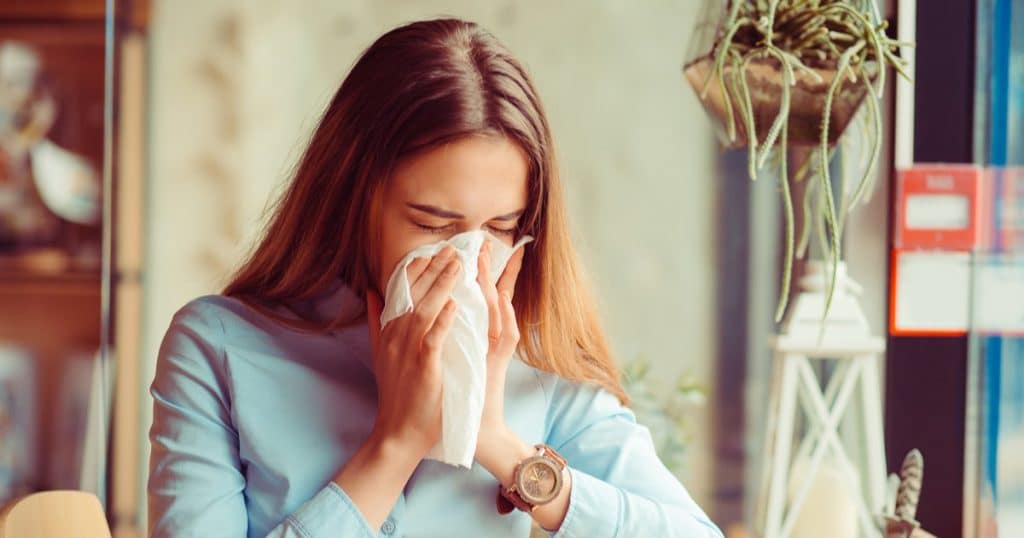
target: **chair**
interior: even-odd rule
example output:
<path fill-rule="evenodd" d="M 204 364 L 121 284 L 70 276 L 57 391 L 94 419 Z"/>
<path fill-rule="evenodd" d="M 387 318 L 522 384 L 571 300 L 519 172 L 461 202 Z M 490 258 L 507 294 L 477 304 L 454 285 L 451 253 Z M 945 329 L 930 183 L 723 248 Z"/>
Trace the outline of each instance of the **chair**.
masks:
<path fill-rule="evenodd" d="M 13 503 L 0 517 L 0 538 L 111 538 L 111 533 L 105 518 L 105 513 L 99 501 L 93 494 L 79 491 L 47 491 L 26 496 Z"/>

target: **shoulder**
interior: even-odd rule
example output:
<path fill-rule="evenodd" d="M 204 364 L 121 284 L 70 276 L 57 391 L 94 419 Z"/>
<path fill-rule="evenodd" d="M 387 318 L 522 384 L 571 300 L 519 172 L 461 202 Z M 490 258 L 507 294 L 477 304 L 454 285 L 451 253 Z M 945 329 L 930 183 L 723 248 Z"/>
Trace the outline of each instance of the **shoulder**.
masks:
<path fill-rule="evenodd" d="M 534 378 L 544 393 L 547 403 L 545 428 L 548 436 L 566 435 L 571 431 L 576 431 L 596 422 L 608 420 L 622 421 L 635 424 L 635 415 L 630 408 L 622 404 L 614 394 L 592 382 L 567 379 L 557 374 L 522 364 L 523 368 L 529 371 L 529 375 Z"/>
<path fill-rule="evenodd" d="M 555 373 L 527 366 L 532 370 L 538 382 L 545 392 L 548 399 L 553 407 L 572 405 L 582 405 L 586 408 L 596 404 L 606 408 L 628 410 L 615 395 L 594 382 L 569 379 L 563 377 Z"/>
<path fill-rule="evenodd" d="M 204 295 L 188 301 L 173 314 L 163 338 L 158 359 L 158 367 L 164 363 L 190 363 L 203 362 L 208 367 L 218 368 L 222 365 L 225 349 L 233 339 L 250 337 L 259 332 L 252 320 L 256 314 L 247 305 L 236 299 L 220 295 Z"/>
<path fill-rule="evenodd" d="M 158 353 L 154 388 L 172 391 L 179 385 L 185 386 L 197 381 L 209 386 L 216 386 L 220 392 L 226 391 L 233 373 L 229 365 L 229 355 L 240 355 L 239 349 L 254 350 L 283 350 L 280 356 L 288 356 L 288 345 L 292 340 L 283 325 L 262 314 L 239 299 L 220 295 L 204 295 L 188 301 L 172 315 Z"/>
<path fill-rule="evenodd" d="M 189 301 L 177 310 L 172 317 L 172 323 L 195 325 L 224 324 L 235 323 L 250 318 L 255 314 L 250 307 L 238 299 L 221 295 L 212 294 L 197 297 Z"/>
<path fill-rule="evenodd" d="M 265 315 L 239 299 L 222 295 L 204 295 L 191 300 L 175 312 L 171 320 L 169 332 L 185 330 L 208 341 L 215 341 L 221 346 L 240 341 L 248 341 L 253 339 L 262 340 L 268 336 L 289 330 L 281 323 Z"/>
<path fill-rule="evenodd" d="M 237 317 L 235 300 L 220 295 L 206 295 L 191 300 L 181 307 L 172 315 L 161 345 L 158 363 L 194 361 L 199 357 L 205 357 L 205 362 L 218 362 L 223 350 L 227 325 L 234 322 Z"/>
<path fill-rule="evenodd" d="M 171 328 L 178 327 L 204 331 L 209 331 L 213 329 L 223 330 L 224 314 L 231 311 L 227 302 L 231 299 L 217 295 L 206 295 L 192 299 L 177 310 L 171 318 Z"/>
<path fill-rule="evenodd" d="M 518 387 L 519 391 L 540 391 L 543 395 L 549 410 L 562 404 L 567 397 L 571 398 L 600 390 L 597 386 L 589 383 L 566 379 L 555 373 L 531 365 L 518 356 L 510 364 L 507 385 Z M 506 391 L 512 388 L 507 386 Z"/>

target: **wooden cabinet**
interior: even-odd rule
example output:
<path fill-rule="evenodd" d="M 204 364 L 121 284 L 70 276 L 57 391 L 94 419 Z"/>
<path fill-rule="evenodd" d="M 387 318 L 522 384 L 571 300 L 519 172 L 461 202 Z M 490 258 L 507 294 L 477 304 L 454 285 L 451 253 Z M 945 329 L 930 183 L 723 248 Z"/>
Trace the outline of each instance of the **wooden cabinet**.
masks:
<path fill-rule="evenodd" d="M 117 0 L 117 12 L 108 18 L 104 0 L 7 0 L 0 3 L 0 337 L 0 430 L 19 427 L 18 420 L 29 421 L 27 440 L 4 453 L 5 436 L 0 434 L 0 497 L 48 489 L 84 489 L 96 492 L 103 501 L 116 536 L 142 536 L 137 520 L 145 498 L 139 480 L 141 444 L 137 413 L 143 384 L 138 369 L 141 302 L 145 143 L 145 78 L 147 1 Z M 29 385 L 5 401 L 3 361 L 24 360 L 31 362 L 31 378 L 11 381 Z M 19 467 L 14 486 L 5 490 L 5 472 Z M 31 409 L 30 420 L 18 415 L 21 409 Z"/>
<path fill-rule="evenodd" d="M 106 0 L 4 0 L 0 5 L 0 20 L 24 22 L 39 22 L 54 21 L 76 23 L 95 21 L 105 22 L 107 13 Z M 151 3 L 147 0 L 114 0 L 118 24 L 143 31 L 148 26 Z"/>

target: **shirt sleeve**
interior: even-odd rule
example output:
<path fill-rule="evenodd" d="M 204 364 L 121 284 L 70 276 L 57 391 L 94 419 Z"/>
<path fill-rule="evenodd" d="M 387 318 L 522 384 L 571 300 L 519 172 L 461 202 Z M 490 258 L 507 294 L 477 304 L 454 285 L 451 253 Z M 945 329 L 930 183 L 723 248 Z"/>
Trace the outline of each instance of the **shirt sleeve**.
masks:
<path fill-rule="evenodd" d="M 161 344 L 155 378 L 150 388 L 154 400 L 153 423 L 149 433 L 151 448 L 148 495 L 149 536 L 156 538 L 191 536 L 246 537 L 249 530 L 244 493 L 246 483 L 239 454 L 238 434 L 231 421 L 231 404 L 225 376 L 222 322 L 204 304 L 192 302 L 176 314 Z M 278 538 L 314 538 L 342 536 L 365 537 L 376 536 L 354 504 L 341 488 L 331 482 L 295 511 L 284 518 L 267 536 Z"/>
<path fill-rule="evenodd" d="M 552 390 L 547 422 L 547 442 L 567 460 L 571 477 L 569 508 L 561 526 L 553 536 L 557 538 L 619 536 L 623 537 L 638 536 L 721 538 L 721 533 L 657 456 L 649 430 L 636 422 L 635 415 L 612 394 L 598 387 L 557 379 Z"/>

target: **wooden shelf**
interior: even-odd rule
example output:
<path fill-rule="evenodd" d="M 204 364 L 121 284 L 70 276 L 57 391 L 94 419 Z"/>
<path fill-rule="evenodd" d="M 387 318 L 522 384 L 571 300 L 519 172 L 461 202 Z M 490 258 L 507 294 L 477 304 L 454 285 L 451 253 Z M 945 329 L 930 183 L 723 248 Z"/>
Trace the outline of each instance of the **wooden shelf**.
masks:
<path fill-rule="evenodd" d="M 104 22 L 107 14 L 106 0 L 5 0 L 0 3 L 0 18 L 20 23 L 43 22 L 73 23 L 78 22 Z M 139 29 L 145 29 L 150 21 L 151 0 L 118 0 L 115 9 L 118 20 L 126 22 Z"/>
<path fill-rule="evenodd" d="M 33 475 L 33 486 L 51 489 L 53 459 L 59 454 L 58 443 L 62 442 L 53 429 L 57 419 L 56 413 L 66 412 L 57 403 L 72 363 L 68 359 L 85 353 L 90 354 L 99 348 L 102 328 L 100 275 L 96 272 L 33 272 L 28 270 L 8 268 L 0 271 L 0 341 L 27 350 L 34 359 L 34 397 L 36 409 L 34 449 L 38 457 Z"/>
<path fill-rule="evenodd" d="M 33 272 L 14 270 L 0 270 L 0 295 L 50 295 L 99 296 L 101 292 L 100 273 L 91 271 L 52 273 Z"/>

